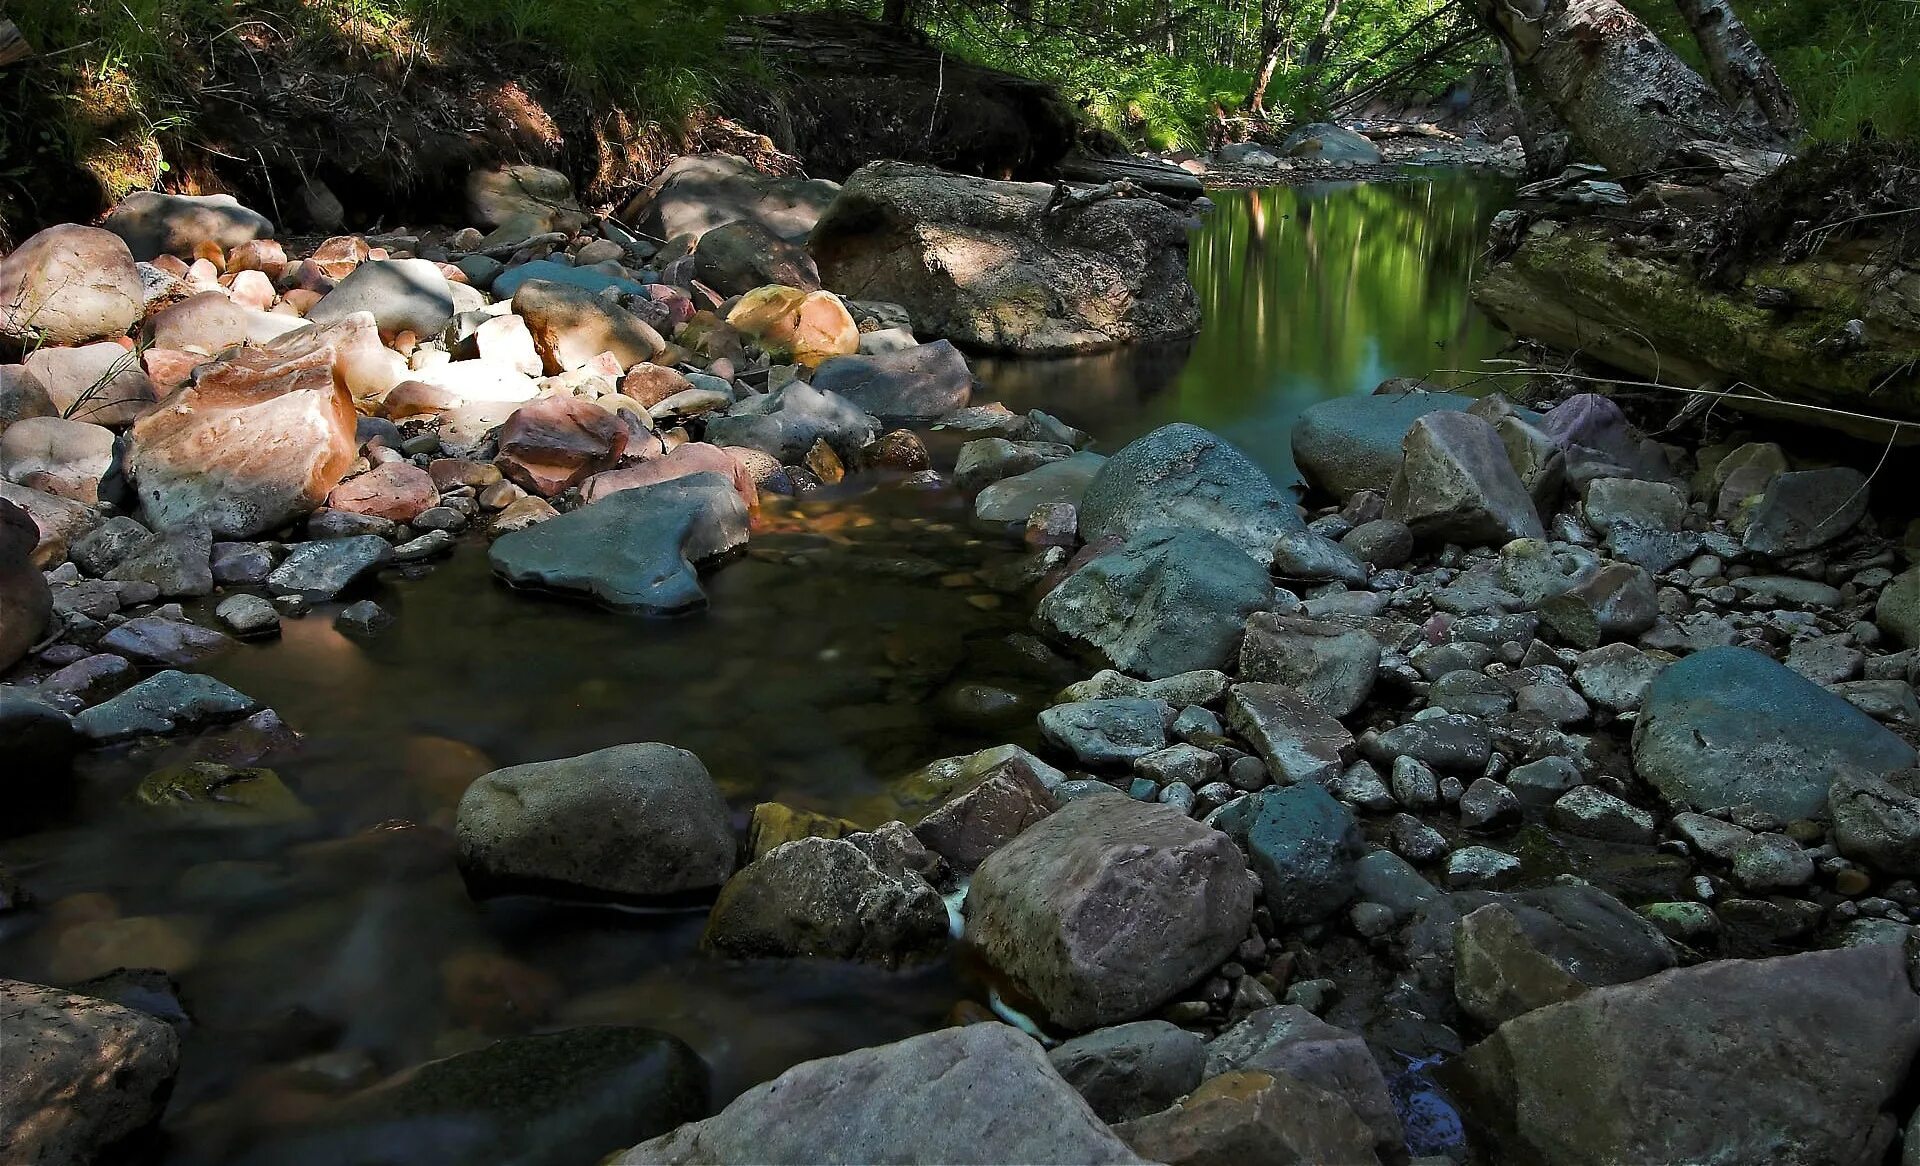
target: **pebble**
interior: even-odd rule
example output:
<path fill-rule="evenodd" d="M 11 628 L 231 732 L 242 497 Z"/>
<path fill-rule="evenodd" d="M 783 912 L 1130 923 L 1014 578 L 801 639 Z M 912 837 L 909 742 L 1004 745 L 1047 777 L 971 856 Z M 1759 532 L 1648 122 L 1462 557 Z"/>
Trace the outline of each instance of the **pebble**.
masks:
<path fill-rule="evenodd" d="M 215 614 L 234 634 L 243 638 L 276 635 L 280 629 L 280 615 L 273 603 L 257 595 L 246 593 L 240 593 L 228 597 L 216 606 Z"/>

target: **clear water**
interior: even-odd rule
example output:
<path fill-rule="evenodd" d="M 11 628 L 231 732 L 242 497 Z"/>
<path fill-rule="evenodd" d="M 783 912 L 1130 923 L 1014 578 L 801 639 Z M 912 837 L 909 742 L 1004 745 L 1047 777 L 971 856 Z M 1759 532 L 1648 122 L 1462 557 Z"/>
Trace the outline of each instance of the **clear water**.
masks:
<path fill-rule="evenodd" d="M 1036 650 L 1019 603 L 995 598 L 973 575 L 1017 548 L 970 530 L 963 498 L 856 482 L 837 499 L 766 508 L 747 557 L 710 578 L 711 612 L 689 620 L 653 623 L 511 592 L 491 580 L 477 541 L 419 578 L 387 578 L 375 592 L 398 622 L 370 643 L 337 634 L 327 609 L 288 624 L 280 641 L 241 647 L 207 669 L 276 709 L 305 744 L 267 760 L 315 814 L 298 826 L 207 829 L 167 822 L 126 802 L 138 779 L 190 747 L 90 759 L 76 806 L 63 819 L 0 841 L 0 857 L 39 897 L 40 911 L 0 921 L 0 976 L 66 983 L 124 964 L 168 966 L 195 1018 L 167 1124 L 171 1162 L 222 1162 L 262 1131 L 305 1117 L 327 1098 L 285 1067 L 304 1055 L 352 1050 L 378 1075 L 512 1033 L 584 1023 L 642 1023 L 683 1036 L 712 1064 L 719 1101 L 800 1061 L 933 1028 L 958 1000 L 987 1001 L 987 988 L 948 964 L 897 974 L 806 961 L 734 965 L 697 954 L 700 914 L 652 915 L 515 900 L 472 903 L 453 868 L 449 827 L 462 788 L 487 769 L 630 741 L 667 740 L 701 755 L 744 821 L 754 802 L 773 799 L 852 815 L 867 813 L 890 779 L 932 759 L 1010 740 L 1032 743 L 1034 702 L 1086 670 Z M 1228 192 L 1194 244 L 1193 267 L 1208 325 L 1193 345 L 1067 361 L 978 363 L 991 397 L 1047 409 L 1098 435 L 1105 450 L 1168 420 L 1190 420 L 1227 434 L 1283 481 L 1293 475 L 1286 434 L 1306 405 L 1399 376 L 1467 367 L 1499 344 L 1465 298 L 1485 224 L 1506 193 L 1499 183 L 1448 177 L 1408 184 Z M 994 689 L 1000 714 L 968 698 L 967 684 Z"/>

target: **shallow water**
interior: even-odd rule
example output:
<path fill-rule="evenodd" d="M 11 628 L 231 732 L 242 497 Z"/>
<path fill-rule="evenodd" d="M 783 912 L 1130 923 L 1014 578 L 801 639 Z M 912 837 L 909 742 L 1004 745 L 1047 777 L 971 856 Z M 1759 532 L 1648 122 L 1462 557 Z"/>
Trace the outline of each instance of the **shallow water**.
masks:
<path fill-rule="evenodd" d="M 321 1052 L 379 1075 L 501 1035 L 583 1023 L 643 1023 L 681 1035 L 713 1065 L 717 1101 L 798 1061 L 934 1027 L 958 999 L 985 1000 L 985 987 L 949 965 L 900 974 L 809 963 L 727 964 L 695 953 L 702 916 L 468 899 L 451 862 L 451 813 L 466 782 L 494 767 L 656 739 L 694 750 L 718 779 L 741 820 L 763 799 L 858 815 L 893 778 L 931 759 L 1011 740 L 1033 744 L 1033 703 L 1086 671 L 1047 654 L 1024 632 L 1027 613 L 981 586 L 973 573 L 1018 548 L 969 528 L 964 499 L 869 482 L 830 500 L 766 507 L 748 555 L 709 578 L 710 612 L 681 622 L 644 621 L 508 590 L 491 579 L 478 541 L 418 577 L 389 576 L 374 593 L 398 621 L 368 643 L 335 632 L 329 608 L 287 625 L 280 641 L 241 647 L 206 669 L 274 708 L 305 742 L 268 760 L 313 814 L 285 827 L 191 828 L 125 802 L 140 777 L 191 747 L 90 760 L 78 802 L 61 822 L 0 843 L 0 856 L 40 897 L 42 912 L 0 924 L 0 976 L 68 983 L 125 963 L 169 966 L 195 1019 L 168 1122 L 172 1162 L 228 1160 L 256 1133 L 309 1113 L 319 1095 L 278 1066 Z M 1208 327 L 1193 345 L 1069 361 L 978 364 L 990 398 L 1046 408 L 1098 436 L 1105 451 L 1168 420 L 1191 420 L 1229 435 L 1283 481 L 1293 474 L 1286 436 L 1301 408 L 1393 377 L 1466 366 L 1499 344 L 1465 299 L 1485 222 L 1505 195 L 1499 183 L 1447 176 L 1418 183 L 1228 192 L 1195 242 L 1193 267 Z"/>

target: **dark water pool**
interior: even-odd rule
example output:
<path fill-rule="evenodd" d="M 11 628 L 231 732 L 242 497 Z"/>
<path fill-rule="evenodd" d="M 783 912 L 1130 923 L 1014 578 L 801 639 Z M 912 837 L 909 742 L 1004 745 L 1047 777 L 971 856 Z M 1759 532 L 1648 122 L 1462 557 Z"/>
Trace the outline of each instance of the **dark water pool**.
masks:
<path fill-rule="evenodd" d="M 492 580 L 477 542 L 420 577 L 383 579 L 376 596 L 398 621 L 366 643 L 336 633 L 328 610 L 288 623 L 279 642 L 243 646 L 207 669 L 274 708 L 305 741 L 268 761 L 312 813 L 282 826 L 204 827 L 163 818 L 126 800 L 139 779 L 183 750 L 95 758 L 67 817 L 0 843 L 0 859 L 37 893 L 42 910 L 0 925 L 0 976 L 67 984 L 125 965 L 169 968 L 195 1017 L 167 1127 L 171 1162 L 226 1161 L 262 1130 L 302 1118 L 324 1099 L 315 1077 L 358 1080 L 519 1032 L 586 1023 L 642 1023 L 683 1036 L 712 1064 L 719 1101 L 797 1061 L 921 1032 L 983 988 L 949 966 L 894 975 L 834 964 L 725 964 L 694 951 L 702 918 L 468 898 L 452 865 L 449 829 L 461 789 L 487 769 L 630 741 L 663 740 L 695 751 L 713 773 L 741 817 L 765 799 L 860 816 L 891 779 L 937 757 L 1032 737 L 1033 702 L 1083 673 L 1025 635 L 1026 611 L 981 585 L 979 574 L 1017 549 L 970 529 L 963 498 L 880 485 L 760 515 L 750 555 L 710 579 L 711 612 L 682 622 L 648 622 L 509 592 Z M 1191 420 L 1229 435 L 1282 480 L 1293 476 L 1286 433 L 1305 405 L 1398 376 L 1467 366 L 1499 343 L 1465 298 L 1485 224 L 1506 192 L 1496 183 L 1448 176 L 1414 183 L 1221 193 L 1192 258 L 1208 326 L 1192 346 L 1068 361 L 979 364 L 991 392 L 1017 407 L 1042 406 L 1098 436 L 1105 450 L 1168 420 Z M 285 1066 L 318 1053 L 325 1071 L 289 1072 Z"/>

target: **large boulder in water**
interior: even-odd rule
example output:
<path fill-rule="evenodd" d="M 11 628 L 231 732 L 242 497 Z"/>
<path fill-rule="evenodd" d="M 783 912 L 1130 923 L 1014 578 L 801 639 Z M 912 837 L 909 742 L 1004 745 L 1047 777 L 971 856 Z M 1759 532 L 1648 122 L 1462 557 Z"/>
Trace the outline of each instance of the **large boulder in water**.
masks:
<path fill-rule="evenodd" d="M 714 229 L 733 222 L 750 222 L 789 242 L 801 243 L 840 191 L 839 184 L 825 180 L 769 175 L 737 155 L 714 153 L 689 155 L 674 160 L 625 206 L 622 218 L 638 230 L 661 240 L 688 234 L 699 237 Z"/>
<path fill-rule="evenodd" d="M 1291 132 L 1282 144 L 1281 153 L 1284 157 L 1310 159 L 1330 163 L 1344 163 L 1362 165 L 1377 165 L 1383 161 L 1382 152 L 1370 139 L 1338 125 L 1322 122 L 1301 126 Z"/>
<path fill-rule="evenodd" d="M 908 308 L 921 334 L 948 338 L 964 346 L 1021 355 L 1065 355 L 1103 350 L 1117 345 L 1188 337 L 1201 325 L 1197 298 L 1187 273 L 1187 230 L 1181 213 L 1147 199 L 1114 198 L 1051 214 L 1052 187 L 969 178 L 902 163 L 875 162 L 858 170 L 814 229 L 808 245 L 827 284 L 854 298 L 896 302 Z"/>
<path fill-rule="evenodd" d="M 1846 701 L 1778 663 L 1746 648 L 1721 647 L 1695 653 L 1665 668 L 1648 688 L 1632 737 L 1634 771 L 1676 805 L 1703 809 L 1751 803 L 1786 820 L 1825 816 L 1830 783 L 1843 773 L 1887 774 L 1915 766 L 1914 749 Z"/>
<path fill-rule="evenodd" d="M 482 892 L 531 886 L 636 899 L 665 897 L 716 888 L 732 873 L 736 848 L 725 800 L 696 755 L 663 743 L 618 745 L 579 756 L 505 767 L 477 778 L 461 798 L 457 819 L 460 867 L 471 885 Z"/>
<path fill-rule="evenodd" d="M 1453 1093 L 1496 1139 L 1503 1160 L 1567 1166 L 1662 1162 L 1871 1164 L 1881 1162 L 1897 1128 L 1888 1106 L 1902 1088 L 1920 1042 L 1920 1007 L 1899 946 L 1863 946 L 1757 960 L 1720 960 L 1608 987 L 1516 1017 L 1442 1071 Z"/>
<path fill-rule="evenodd" d="M 40 231 L 0 260 L 0 337 L 30 345 L 74 345 L 123 336 L 143 316 L 144 298 L 138 268 L 124 241 L 108 231 L 65 223 Z"/>
<path fill-rule="evenodd" d="M 349 386 L 351 363 L 382 350 L 369 317 L 357 316 L 331 327 L 303 330 L 261 348 L 238 349 L 200 372 L 194 383 L 175 392 L 133 425 L 126 463 L 150 525 L 159 530 L 203 523 L 219 538 L 240 540 L 267 534 L 316 509 L 350 469 L 357 449 L 355 408 Z"/>
<path fill-rule="evenodd" d="M 1038 1042 L 1005 1024 L 983 1023 L 936 1031 L 891 1044 L 804 1063 L 742 1094 L 717 1115 L 637 1146 L 611 1160 L 613 1165 L 746 1163 L 989 1162 L 1085 1166 L 1142 1161 L 1098 1119 L 1086 1103 L 1052 1068 Z"/>
<path fill-rule="evenodd" d="M 273 237 L 273 222 L 225 194 L 198 196 L 177 195 L 154 191 L 135 191 L 120 202 L 106 219 L 103 227 L 123 239 L 136 260 L 149 261 L 166 254 L 192 261 L 199 246 L 209 243 L 225 252 L 254 240 Z"/>
<path fill-rule="evenodd" d="M 707 1111 L 709 1074 L 699 1056 L 677 1037 L 641 1027 L 592 1026 L 502 1040 L 483 1048 L 421 1065 L 326 1108 L 318 1117 L 263 1142 L 253 1154 L 238 1159 L 249 1166 L 332 1166 L 339 1163 L 405 1162 L 410 1166 L 470 1166 L 481 1161 L 519 1166 L 573 1166 L 598 1160 L 637 1139 L 657 1136 Z"/>
<path fill-rule="evenodd" d="M 1385 495 L 1401 462 L 1404 440 L 1415 422 L 1433 412 L 1463 412 L 1474 402 L 1461 394 L 1421 391 L 1412 380 L 1385 383 L 1378 392 L 1330 399 L 1308 407 L 1293 428 L 1291 442 L 1296 465 L 1309 483 L 1340 501 L 1364 488 Z"/>
<path fill-rule="evenodd" d="M 1284 534 L 1305 529 L 1292 497 L 1275 487 L 1264 471 L 1230 443 L 1205 429 L 1185 422 L 1161 427 L 1127 445 L 1106 461 L 1088 485 L 1080 502 L 1080 535 L 1089 542 L 1108 537 L 1127 539 L 1144 530 L 1157 527 L 1194 527 L 1212 532 L 1232 542 L 1263 567 L 1272 564 L 1275 543 Z"/>
<path fill-rule="evenodd" d="M 157 1018 L 102 1000 L 28 983 L 0 979 L 0 1048 L 6 1069 L 0 1079 L 0 1162 L 74 1166 L 100 1161 L 159 1119 L 171 1090 L 179 1059 L 179 1041 L 172 1027 Z"/>
<path fill-rule="evenodd" d="M 1073 801 L 992 854 L 977 870 L 965 904 L 969 937 L 989 962 L 1020 984 L 1059 1026 L 1078 1029 L 1133 1020 L 1157 1008 L 1219 965 L 1245 937 L 1254 906 L 1255 881 L 1228 836 L 1194 821 L 1175 807 L 1116 797 Z"/>
<path fill-rule="evenodd" d="M 1035 626 L 1091 652 L 1105 665 L 1151 680 L 1224 665 L 1249 615 L 1272 605 L 1273 590 L 1265 569 L 1234 544 L 1205 529 L 1150 529 L 1121 547 L 1093 559 L 1045 596 L 1035 611 Z"/>
<path fill-rule="evenodd" d="M 747 510 L 730 480 L 720 474 L 703 472 L 641 488 L 614 492 L 594 504 L 497 539 L 488 552 L 494 571 L 515 586 L 540 588 L 588 596 L 610 608 L 656 615 L 679 614 L 705 606 L 706 598 L 699 584 L 697 566 L 717 559 L 747 543 L 749 523 Z"/>

